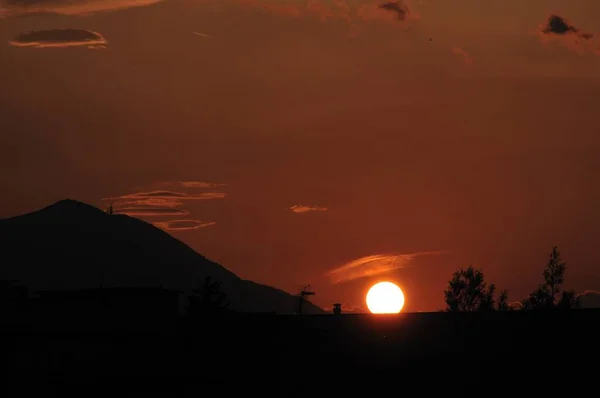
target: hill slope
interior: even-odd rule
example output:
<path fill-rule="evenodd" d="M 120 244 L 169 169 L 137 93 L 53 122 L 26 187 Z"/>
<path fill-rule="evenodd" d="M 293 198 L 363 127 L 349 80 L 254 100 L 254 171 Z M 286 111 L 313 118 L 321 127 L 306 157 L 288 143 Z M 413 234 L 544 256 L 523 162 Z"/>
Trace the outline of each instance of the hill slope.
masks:
<path fill-rule="evenodd" d="M 40 210 L 19 216 L 0 220 L 0 250 L 2 257 L 0 268 L 0 279 L 20 280 L 32 290 L 45 290 L 72 289 L 105 286 L 162 286 L 183 290 L 186 294 L 207 276 L 221 282 L 230 302 L 230 308 L 238 311 L 290 313 L 294 311 L 298 298 L 283 291 L 242 279 L 222 266 L 205 258 L 183 243 L 165 232 L 141 220 L 123 215 L 110 215 L 92 206 L 72 200 L 63 200 Z M 320 313 L 321 309 L 307 302 L 304 309 L 308 313 Z"/>

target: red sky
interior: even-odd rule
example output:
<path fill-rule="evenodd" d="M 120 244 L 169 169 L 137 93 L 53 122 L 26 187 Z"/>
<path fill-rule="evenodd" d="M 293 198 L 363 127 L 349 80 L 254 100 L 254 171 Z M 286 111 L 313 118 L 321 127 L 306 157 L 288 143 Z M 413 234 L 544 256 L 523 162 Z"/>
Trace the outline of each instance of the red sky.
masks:
<path fill-rule="evenodd" d="M 123 0 L 93 0 L 68 9 L 50 0 L 30 0 L 30 10 L 59 12 L 25 14 L 10 0 L 0 0 L 0 88 L 0 180 L 4 193 L 0 198 L 0 218 L 20 214 L 69 196 L 103 207 L 110 203 L 101 199 L 158 190 L 189 194 L 185 200 L 137 198 L 111 201 L 118 207 L 161 208 L 163 216 L 139 216 L 166 229 L 198 251 L 246 278 L 294 292 L 309 282 L 317 292 L 315 302 L 325 307 L 337 302 L 364 308 L 364 292 L 377 279 L 395 280 L 406 291 L 406 311 L 441 309 L 445 284 L 457 267 L 472 265 L 483 269 L 488 279 L 518 301 L 538 285 L 550 246 L 558 245 L 568 263 L 567 288 L 600 290 L 600 254 L 596 249 L 600 212 L 600 138 L 597 118 L 600 107 L 600 41 L 585 34 L 600 33 L 600 4 L 593 0 L 567 2 L 555 0 L 505 1 L 411 1 L 403 20 L 368 1 L 322 0 L 307 8 L 307 0 L 166 0 L 162 2 Z M 575 27 L 563 35 L 539 32 L 553 12 Z M 380 256 L 370 263 L 360 262 L 340 279 L 329 271 L 366 256 Z M 386 269 L 394 269 L 378 276 L 348 279 Z M 180 211 L 165 217 L 164 207 L 176 205 Z M 223 185 L 180 184 L 183 180 Z"/>

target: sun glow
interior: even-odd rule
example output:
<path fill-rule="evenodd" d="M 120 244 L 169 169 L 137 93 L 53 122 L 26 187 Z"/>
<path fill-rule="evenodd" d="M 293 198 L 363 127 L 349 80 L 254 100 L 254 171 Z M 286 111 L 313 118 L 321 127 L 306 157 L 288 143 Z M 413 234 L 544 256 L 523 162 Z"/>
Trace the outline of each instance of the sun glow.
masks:
<path fill-rule="evenodd" d="M 389 282 L 379 282 L 371 287 L 368 292 L 366 298 L 366 304 L 371 313 L 380 314 L 399 313 L 403 308 L 405 301 L 404 293 L 402 291 L 396 284 Z"/>

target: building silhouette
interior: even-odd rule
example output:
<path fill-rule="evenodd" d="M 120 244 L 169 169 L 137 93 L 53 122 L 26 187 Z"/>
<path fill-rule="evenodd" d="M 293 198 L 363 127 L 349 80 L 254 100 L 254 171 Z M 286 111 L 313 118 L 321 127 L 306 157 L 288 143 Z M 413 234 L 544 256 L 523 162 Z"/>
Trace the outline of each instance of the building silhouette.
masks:
<path fill-rule="evenodd" d="M 333 306 L 333 313 L 336 315 L 341 315 L 342 311 L 342 304 L 340 303 L 334 303 Z"/>

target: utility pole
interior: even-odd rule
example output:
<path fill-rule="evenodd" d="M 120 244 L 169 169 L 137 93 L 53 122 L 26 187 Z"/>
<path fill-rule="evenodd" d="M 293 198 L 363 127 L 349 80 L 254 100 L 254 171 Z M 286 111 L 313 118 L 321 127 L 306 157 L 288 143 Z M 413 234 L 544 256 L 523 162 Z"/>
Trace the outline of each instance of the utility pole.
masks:
<path fill-rule="evenodd" d="M 309 291 L 310 285 L 306 285 L 300 293 L 299 300 L 298 311 L 298 315 L 302 315 L 302 307 L 305 297 L 315 295 L 315 292 L 311 291 Z"/>

